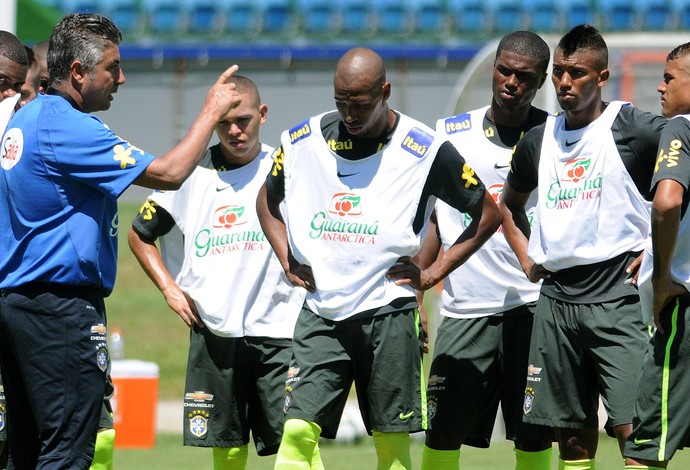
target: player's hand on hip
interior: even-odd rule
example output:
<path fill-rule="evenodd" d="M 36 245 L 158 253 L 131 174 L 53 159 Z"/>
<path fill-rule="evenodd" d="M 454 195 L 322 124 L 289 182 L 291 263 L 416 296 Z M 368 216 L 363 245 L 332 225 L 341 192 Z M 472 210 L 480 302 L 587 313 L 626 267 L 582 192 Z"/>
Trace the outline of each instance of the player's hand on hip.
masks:
<path fill-rule="evenodd" d="M 641 252 L 639 256 L 636 257 L 626 269 L 626 273 L 629 275 L 630 283 L 634 286 L 636 286 L 638 281 L 639 269 L 645 252 Z"/>
<path fill-rule="evenodd" d="M 425 291 L 434 285 L 431 281 L 427 271 L 422 269 L 408 256 L 404 256 L 399 258 L 393 266 L 387 271 L 386 276 L 389 280 L 394 280 L 396 285 L 409 285 L 420 291 Z"/>
<path fill-rule="evenodd" d="M 667 281 L 653 281 L 653 311 L 655 324 L 659 333 L 664 334 L 665 330 L 662 325 L 661 316 L 666 311 L 665 309 L 669 303 L 674 301 L 675 298 L 688 295 L 688 292 L 684 285 L 675 282 L 670 279 Z"/>
<path fill-rule="evenodd" d="M 533 263 L 527 274 L 529 280 L 534 283 L 541 281 L 542 279 L 546 279 L 550 278 L 552 273 L 540 264 Z"/>
<path fill-rule="evenodd" d="M 311 266 L 299 263 L 291 254 L 289 257 L 289 270 L 285 272 L 288 279 L 294 286 L 305 288 L 309 293 L 314 293 L 316 289 L 313 273 Z"/>
<path fill-rule="evenodd" d="M 176 285 L 171 292 L 164 293 L 166 301 L 171 309 L 178 314 L 184 323 L 190 328 L 195 325 L 203 329 L 204 325 L 198 313 L 195 303 L 191 297 Z"/>

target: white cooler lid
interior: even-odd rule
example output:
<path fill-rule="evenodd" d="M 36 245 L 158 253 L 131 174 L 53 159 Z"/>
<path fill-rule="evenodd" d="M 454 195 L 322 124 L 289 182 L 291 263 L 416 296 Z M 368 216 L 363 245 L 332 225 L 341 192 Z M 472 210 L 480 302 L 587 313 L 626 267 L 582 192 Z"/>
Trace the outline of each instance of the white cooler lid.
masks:
<path fill-rule="evenodd" d="M 111 376 L 119 378 L 134 377 L 153 377 L 157 378 L 159 375 L 159 368 L 157 364 L 153 362 L 148 362 L 140 360 L 130 359 L 126 359 L 124 360 L 112 360 L 111 364 Z"/>

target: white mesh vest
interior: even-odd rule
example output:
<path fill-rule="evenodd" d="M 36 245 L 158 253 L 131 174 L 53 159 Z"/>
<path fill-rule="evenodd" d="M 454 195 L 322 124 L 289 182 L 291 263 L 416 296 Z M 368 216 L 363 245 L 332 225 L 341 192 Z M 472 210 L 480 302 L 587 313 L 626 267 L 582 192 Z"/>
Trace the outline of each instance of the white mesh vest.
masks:
<path fill-rule="evenodd" d="M 537 213 L 538 225 L 533 228 L 530 239 L 528 253 L 534 261 L 553 271 L 580 265 L 602 262 L 626 252 L 642 250 L 649 230 L 650 205 L 639 193 L 620 157 L 612 134 L 611 127 L 621 108 L 629 103 L 611 102 L 600 117 L 584 128 L 571 131 L 564 130 L 565 118 L 563 114 L 547 119 L 540 157 Z"/>
<path fill-rule="evenodd" d="M 413 288 L 398 286 L 385 278 L 386 271 L 402 256 L 414 256 L 420 248 L 420 235 L 413 232 L 412 225 L 431 165 L 438 151 L 439 143 L 431 129 L 419 122 L 402 115 L 389 143 L 379 152 L 364 159 L 353 161 L 341 158 L 329 147 L 320 130 L 321 114 L 282 134 L 285 180 L 286 222 L 291 249 L 297 261 L 312 266 L 317 289 L 314 294 L 307 294 L 306 303 L 309 309 L 326 319 L 341 320 L 360 312 L 385 306 L 397 299 L 414 296 Z M 425 214 L 430 214 L 432 200 Z"/>
<path fill-rule="evenodd" d="M 441 315 L 458 318 L 480 317 L 502 312 L 538 299 L 540 283 L 531 283 L 522 270 L 520 264 L 500 229 L 474 254 L 462 265 L 448 275 L 443 284 Z M 491 142 L 484 133 L 483 122 L 488 106 L 466 114 L 439 120 L 437 124 L 437 133 L 451 141 L 468 163 L 481 178 L 494 200 L 498 203 L 509 168 L 513 150 L 499 147 Z M 435 207 L 443 246 L 446 250 L 455 242 L 471 221 L 469 215 L 460 212 L 438 199 Z M 535 203 L 537 196 L 535 192 L 528 200 L 526 208 L 529 219 L 533 220 Z"/>

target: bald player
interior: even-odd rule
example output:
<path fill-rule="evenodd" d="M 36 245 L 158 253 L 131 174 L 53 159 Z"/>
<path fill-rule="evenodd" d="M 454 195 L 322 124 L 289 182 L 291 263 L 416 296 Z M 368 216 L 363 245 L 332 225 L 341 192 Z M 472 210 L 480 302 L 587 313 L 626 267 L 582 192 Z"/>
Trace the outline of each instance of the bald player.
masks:
<path fill-rule="evenodd" d="M 422 373 L 423 336 L 414 289 L 426 290 L 438 282 L 433 269 L 420 278 L 420 269 L 412 260 L 420 247 L 421 239 L 437 196 L 458 210 L 471 214 L 473 221 L 449 251 L 462 263 L 486 241 L 500 224 L 500 214 L 480 179 L 450 143 L 442 141 L 428 126 L 388 107 L 391 90 L 381 57 L 369 48 L 354 48 L 345 53 L 337 63 L 334 80 L 334 96 L 337 109 L 309 118 L 282 134 L 281 146 L 274 154 L 274 164 L 256 203 L 263 228 L 292 284 L 308 292 L 293 335 L 293 357 L 286 382 L 284 408 L 287 418 L 275 468 L 307 468 L 319 436 L 334 438 L 353 380 L 356 386 L 361 414 L 367 430 L 373 434 L 379 469 L 410 468 L 409 433 L 426 428 L 426 406 Z M 284 217 L 278 208 L 285 203 Z"/>

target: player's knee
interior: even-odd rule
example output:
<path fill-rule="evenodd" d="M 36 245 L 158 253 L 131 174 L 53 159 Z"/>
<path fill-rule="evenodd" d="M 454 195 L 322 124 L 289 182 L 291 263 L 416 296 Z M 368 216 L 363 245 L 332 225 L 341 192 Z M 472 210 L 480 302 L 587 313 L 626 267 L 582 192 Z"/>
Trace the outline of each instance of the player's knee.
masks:
<path fill-rule="evenodd" d="M 246 467 L 248 456 L 248 445 L 244 445 L 239 447 L 231 447 L 227 448 L 215 447 L 213 449 L 213 454 L 214 470 L 240 470 Z"/>
<path fill-rule="evenodd" d="M 464 439 L 462 435 L 458 433 L 450 433 L 435 431 L 427 431 L 426 436 L 425 445 L 431 449 L 440 450 L 455 450 L 460 449 Z"/>
<path fill-rule="evenodd" d="M 98 432 L 95 445 L 94 457 L 90 469 L 93 470 L 111 470 L 113 467 L 113 459 L 115 443 L 115 429 L 105 429 Z"/>
<path fill-rule="evenodd" d="M 409 433 L 405 432 L 381 432 L 373 431 L 374 442 L 378 460 L 378 469 L 407 469 L 411 468 L 411 462 L 409 448 Z"/>

